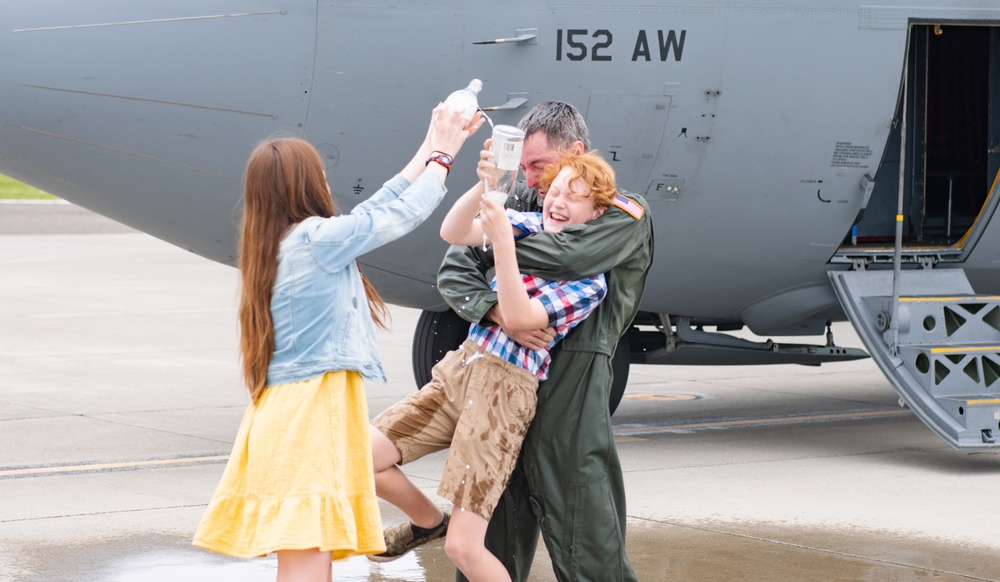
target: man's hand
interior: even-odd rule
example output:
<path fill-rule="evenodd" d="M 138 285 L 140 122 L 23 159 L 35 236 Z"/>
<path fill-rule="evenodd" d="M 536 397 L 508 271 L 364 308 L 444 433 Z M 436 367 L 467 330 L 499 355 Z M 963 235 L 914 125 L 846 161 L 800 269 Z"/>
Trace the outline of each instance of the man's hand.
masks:
<path fill-rule="evenodd" d="M 486 314 L 487 318 L 499 325 L 506 335 L 519 344 L 529 349 L 535 350 L 544 349 L 551 343 L 555 336 L 555 330 L 551 327 L 530 330 L 512 331 L 506 327 L 502 319 L 498 305 L 494 305 Z"/>

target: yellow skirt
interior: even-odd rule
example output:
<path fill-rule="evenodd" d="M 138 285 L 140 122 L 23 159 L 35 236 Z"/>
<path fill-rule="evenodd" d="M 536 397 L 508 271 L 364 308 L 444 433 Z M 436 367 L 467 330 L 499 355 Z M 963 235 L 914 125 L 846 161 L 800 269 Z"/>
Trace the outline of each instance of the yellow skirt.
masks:
<path fill-rule="evenodd" d="M 381 521 L 374 487 L 367 403 L 361 376 L 355 371 L 339 371 L 301 382 L 266 388 L 257 404 L 248 406 L 220 483 L 195 534 L 193 545 L 237 557 L 256 557 L 280 550 L 318 549 L 331 552 L 334 560 L 385 551 Z"/>

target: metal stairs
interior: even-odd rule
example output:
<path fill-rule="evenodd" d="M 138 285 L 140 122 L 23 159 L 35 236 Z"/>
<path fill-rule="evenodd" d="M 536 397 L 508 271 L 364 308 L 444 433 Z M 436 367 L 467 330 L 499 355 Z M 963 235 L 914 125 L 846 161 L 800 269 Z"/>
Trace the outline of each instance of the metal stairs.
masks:
<path fill-rule="evenodd" d="M 834 288 L 847 314 L 872 357 L 890 380 L 902 399 L 922 421 L 956 449 L 982 449 L 1000 446 L 996 441 L 1000 434 L 1000 296 L 975 294 L 961 269 L 922 269 L 901 272 L 896 326 L 892 325 L 893 284 L 891 271 L 873 271 L 829 272 Z"/>

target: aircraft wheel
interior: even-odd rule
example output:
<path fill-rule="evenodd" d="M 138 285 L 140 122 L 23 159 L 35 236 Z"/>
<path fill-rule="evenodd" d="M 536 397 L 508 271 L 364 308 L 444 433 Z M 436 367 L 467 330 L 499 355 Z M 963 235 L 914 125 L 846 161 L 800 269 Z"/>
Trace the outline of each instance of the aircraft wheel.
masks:
<path fill-rule="evenodd" d="M 613 379 L 609 399 L 609 411 L 612 416 L 618 407 L 623 397 L 628 379 L 630 367 L 630 343 L 626 332 L 620 339 L 617 345 L 614 356 L 611 363 L 612 367 Z"/>
<path fill-rule="evenodd" d="M 414 334 L 412 346 L 412 367 L 418 388 L 423 386 L 431 380 L 431 369 L 446 353 L 459 347 L 468 334 L 470 324 L 451 310 L 441 312 L 423 311 L 418 321 Z"/>

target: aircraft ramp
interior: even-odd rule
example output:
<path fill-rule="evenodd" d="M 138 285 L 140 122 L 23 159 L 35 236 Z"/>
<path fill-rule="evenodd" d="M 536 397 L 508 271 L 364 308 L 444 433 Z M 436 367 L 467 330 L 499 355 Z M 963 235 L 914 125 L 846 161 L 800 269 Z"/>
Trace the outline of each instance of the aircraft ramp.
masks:
<path fill-rule="evenodd" d="M 900 272 L 897 323 L 893 326 L 893 271 L 831 271 L 830 276 L 841 304 L 872 357 L 904 401 L 921 420 L 952 446 L 961 450 L 1000 447 L 996 441 L 1000 431 L 1000 296 L 976 295 L 962 269 L 921 269 Z"/>

